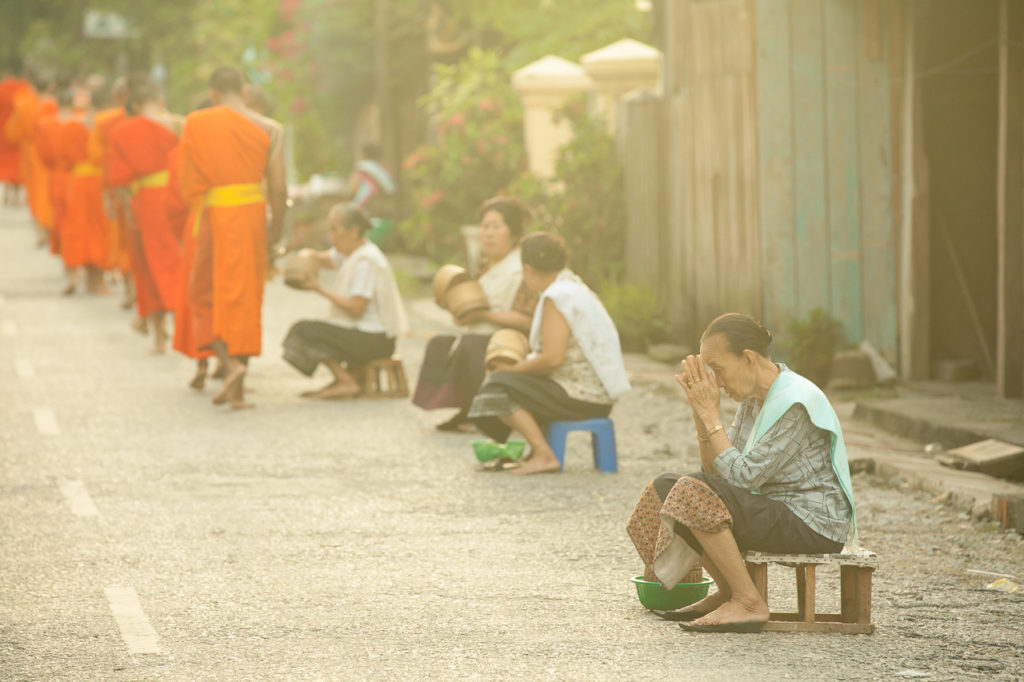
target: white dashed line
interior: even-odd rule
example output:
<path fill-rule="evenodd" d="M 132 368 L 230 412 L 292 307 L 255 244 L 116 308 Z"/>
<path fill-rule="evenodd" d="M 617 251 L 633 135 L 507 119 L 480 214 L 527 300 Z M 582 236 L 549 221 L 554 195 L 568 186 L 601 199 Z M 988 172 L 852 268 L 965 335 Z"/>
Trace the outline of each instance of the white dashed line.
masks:
<path fill-rule="evenodd" d="M 60 430 L 57 424 L 56 418 L 52 410 L 45 408 L 37 408 L 33 410 L 33 415 L 37 429 L 41 435 L 48 436 L 55 436 L 60 434 Z"/>
<path fill-rule="evenodd" d="M 28 360 L 21 358 L 14 359 L 14 366 L 16 374 L 19 378 L 31 378 L 35 377 L 35 372 L 33 364 Z"/>
<path fill-rule="evenodd" d="M 104 591 L 114 618 L 120 630 L 123 639 L 130 653 L 135 654 L 152 654 L 159 653 L 158 636 L 150 624 L 147 617 L 143 611 L 137 595 L 134 589 L 130 587 L 107 587 Z"/>
<path fill-rule="evenodd" d="M 0 321 L 0 334 L 11 339 L 17 335 L 18 329 L 16 322 L 9 320 Z"/>
<path fill-rule="evenodd" d="M 76 516 L 89 517 L 95 517 L 99 516 L 99 512 L 87 491 L 84 485 L 81 481 L 67 481 L 60 484 L 60 489 L 67 501 L 72 514 Z"/>

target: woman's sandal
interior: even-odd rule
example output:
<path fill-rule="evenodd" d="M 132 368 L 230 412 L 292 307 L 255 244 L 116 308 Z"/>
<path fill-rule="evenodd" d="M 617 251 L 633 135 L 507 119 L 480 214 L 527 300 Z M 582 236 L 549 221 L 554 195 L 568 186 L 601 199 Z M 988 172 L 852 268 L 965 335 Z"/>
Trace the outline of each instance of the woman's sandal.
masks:
<path fill-rule="evenodd" d="M 692 610 L 653 610 L 653 612 L 661 618 L 670 621 L 679 621 L 688 622 L 702 617 L 708 614 Z"/>

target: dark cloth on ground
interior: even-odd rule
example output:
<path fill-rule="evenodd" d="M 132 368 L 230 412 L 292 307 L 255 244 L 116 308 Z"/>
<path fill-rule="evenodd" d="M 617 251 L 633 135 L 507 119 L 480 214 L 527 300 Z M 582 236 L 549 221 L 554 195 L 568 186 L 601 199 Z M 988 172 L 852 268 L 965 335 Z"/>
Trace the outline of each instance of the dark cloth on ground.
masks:
<path fill-rule="evenodd" d="M 447 335 L 435 336 L 428 342 L 422 366 L 412 401 L 417 406 L 427 410 L 456 407 L 464 411 L 468 410 L 485 376 L 485 362 L 486 350 L 490 335 L 480 334 L 469 334 L 458 337 Z"/>
<path fill-rule="evenodd" d="M 805 554 L 836 553 L 842 550 L 844 544 L 825 537 L 812 530 L 782 502 L 731 485 L 720 476 L 702 473 L 685 475 L 705 483 L 722 500 L 732 517 L 732 531 L 740 551 L 760 551 L 770 553 L 794 553 Z M 653 486 L 658 496 L 663 502 L 681 477 L 677 474 L 662 474 L 653 481 Z M 675 523 L 675 533 L 700 554 L 704 553 L 702 547 L 687 527 L 680 523 Z"/>
<path fill-rule="evenodd" d="M 395 339 L 387 336 L 383 333 L 369 333 L 319 320 L 302 320 L 292 325 L 283 342 L 283 359 L 307 376 L 311 376 L 318 365 L 325 360 L 330 359 L 347 363 L 350 367 L 363 365 L 372 360 L 390 357 L 395 347 Z"/>
<path fill-rule="evenodd" d="M 498 415 L 509 414 L 520 408 L 529 412 L 543 429 L 550 423 L 556 421 L 572 421 L 606 417 L 610 414 L 612 405 L 586 402 L 570 398 L 559 384 L 547 377 L 516 372 L 497 372 L 486 381 L 473 401 L 469 415 L 472 422 L 484 433 L 498 442 L 505 442 L 511 432 L 511 428 L 499 419 Z"/>

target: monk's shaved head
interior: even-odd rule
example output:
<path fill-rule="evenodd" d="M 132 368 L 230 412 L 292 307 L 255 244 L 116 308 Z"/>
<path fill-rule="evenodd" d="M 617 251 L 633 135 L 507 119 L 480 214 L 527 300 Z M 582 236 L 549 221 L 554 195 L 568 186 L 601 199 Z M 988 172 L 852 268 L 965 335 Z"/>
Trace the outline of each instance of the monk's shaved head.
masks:
<path fill-rule="evenodd" d="M 231 67 L 221 66 L 214 70 L 209 79 L 209 88 L 219 94 L 237 94 L 241 95 L 243 90 L 243 82 L 242 77 L 238 70 Z"/>

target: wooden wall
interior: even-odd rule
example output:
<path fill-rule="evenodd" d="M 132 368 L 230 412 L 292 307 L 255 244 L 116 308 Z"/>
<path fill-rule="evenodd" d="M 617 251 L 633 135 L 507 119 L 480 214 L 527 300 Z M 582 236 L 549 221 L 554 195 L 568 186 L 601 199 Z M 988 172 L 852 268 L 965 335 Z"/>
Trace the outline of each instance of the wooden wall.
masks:
<path fill-rule="evenodd" d="M 761 317 L 779 335 L 785 335 L 785 323 L 820 306 L 842 322 L 848 342 L 868 339 L 893 362 L 897 362 L 896 226 L 899 221 L 899 184 L 893 157 L 896 143 L 899 83 L 890 78 L 890 70 L 901 65 L 892 0 L 666 0 L 663 14 L 664 89 L 660 122 L 647 99 L 623 106 L 622 132 L 630 174 L 630 242 L 627 273 L 632 281 L 653 284 L 667 302 L 670 326 L 681 341 L 691 342 L 712 317 L 733 309 Z M 653 125 L 663 125 L 664 143 L 650 145 Z"/>
<path fill-rule="evenodd" d="M 690 342 L 712 318 L 729 309 L 761 315 L 761 285 L 758 193 L 757 118 L 753 0 L 683 0 L 668 3 L 666 49 L 666 126 L 667 158 L 665 250 L 668 258 L 667 276 L 661 279 L 669 306 L 669 323 Z"/>
<path fill-rule="evenodd" d="M 868 339 L 894 363 L 897 359 L 896 242 L 894 221 L 889 38 L 890 14 L 880 0 L 756 0 L 758 134 L 759 144 L 761 238 L 765 322 L 781 334 L 787 320 L 821 306 L 842 322 L 848 342 Z"/>

